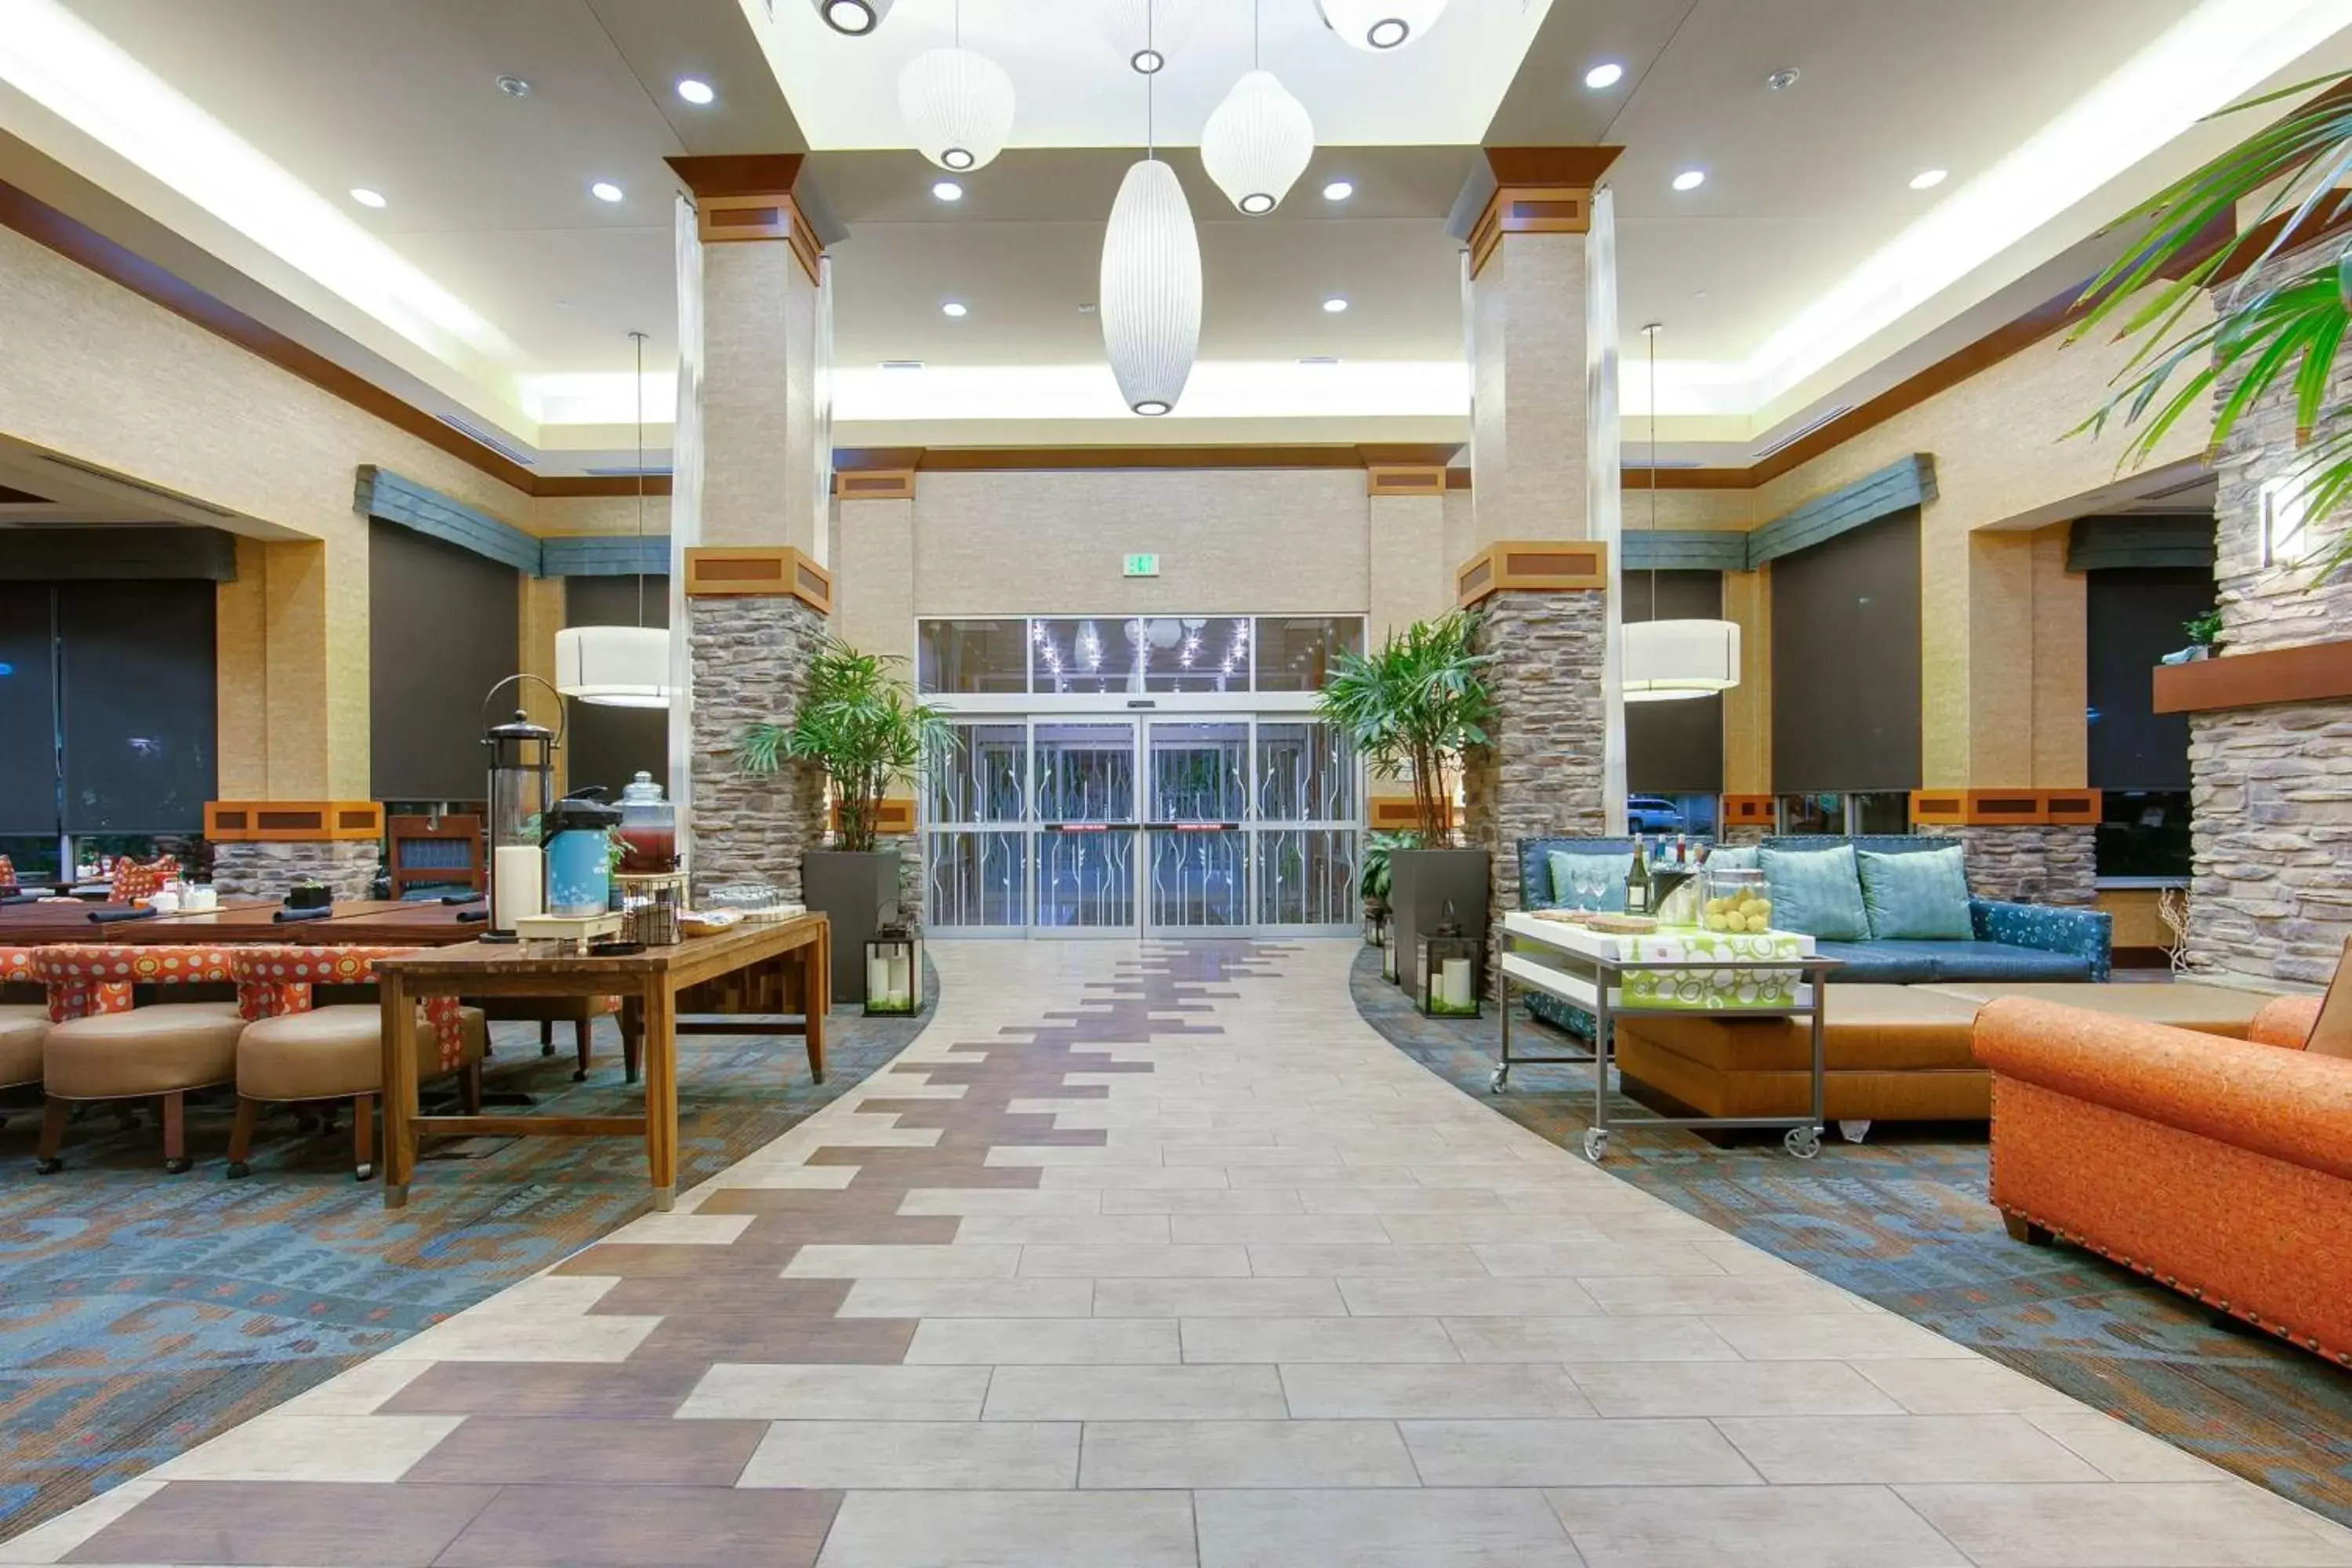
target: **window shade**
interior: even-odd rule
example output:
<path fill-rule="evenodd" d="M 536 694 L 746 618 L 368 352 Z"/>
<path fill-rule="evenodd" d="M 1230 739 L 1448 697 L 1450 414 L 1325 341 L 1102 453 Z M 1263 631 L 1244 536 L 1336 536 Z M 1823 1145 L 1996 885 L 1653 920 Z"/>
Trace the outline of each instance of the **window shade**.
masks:
<path fill-rule="evenodd" d="M 2184 623 L 2214 608 L 2216 588 L 2210 567 L 2164 567 L 2092 570 L 2086 574 L 2086 612 L 2089 782 L 2092 787 L 2122 790 L 2188 789 L 2190 785 L 2188 715 L 2153 712 L 2152 671 L 2165 655 L 2188 646 Z"/>
<path fill-rule="evenodd" d="M 0 835 L 54 835 L 60 831 L 55 735 L 52 594 L 49 584 L 0 583 Z"/>
<path fill-rule="evenodd" d="M 379 801 L 478 801 L 486 791 L 482 700 L 491 687 L 519 668 L 517 572 L 458 546 L 378 521 L 370 524 L 370 597 L 372 788 Z M 509 700 L 498 717 L 520 704 Z"/>
<path fill-rule="evenodd" d="M 1777 559 L 1770 563 L 1773 765 L 1774 793 L 1911 790 L 1921 785 L 1919 513 L 1913 508 Z"/>
<path fill-rule="evenodd" d="M 575 791 L 593 784 L 604 785 L 607 798 L 614 801 L 637 771 L 648 772 L 667 791 L 667 710 L 629 709 L 568 700 L 565 744 L 567 788 Z M 566 626 L 639 625 L 639 580 L 638 576 L 572 576 L 565 579 Z M 643 626 L 668 625 L 668 576 L 649 575 L 643 579 Z"/>
<path fill-rule="evenodd" d="M 1636 794 L 1719 794 L 1723 779 L 1722 698 L 1709 696 L 1677 700 L 1625 704 L 1628 790 Z M 1623 573 L 1622 619 L 1628 623 L 1659 619 L 1718 619 L 1722 617 L 1721 574 L 1713 571 L 1660 570 Z"/>
<path fill-rule="evenodd" d="M 63 721 L 64 828 L 76 833 L 200 832 L 216 784 L 215 584 L 208 580 L 66 582 L 56 585 Z"/>

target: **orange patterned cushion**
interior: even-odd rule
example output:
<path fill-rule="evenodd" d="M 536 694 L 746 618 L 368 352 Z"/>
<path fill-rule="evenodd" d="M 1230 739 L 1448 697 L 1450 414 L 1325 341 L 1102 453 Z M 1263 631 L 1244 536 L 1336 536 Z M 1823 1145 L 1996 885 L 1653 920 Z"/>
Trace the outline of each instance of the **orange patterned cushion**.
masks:
<path fill-rule="evenodd" d="M 116 862 L 110 885 L 110 900 L 121 903 L 140 903 L 151 899 L 179 873 L 175 858 L 165 856 L 150 862 L 140 863 L 123 859 Z"/>
<path fill-rule="evenodd" d="M 10 857 L 0 855 L 0 891 L 12 890 L 16 887 L 16 872 Z"/>
<path fill-rule="evenodd" d="M 58 944 L 35 950 L 32 960 L 34 976 L 47 987 L 50 1019 L 56 1024 L 90 1016 L 127 1011 L 132 1006 L 134 984 L 232 983 L 236 979 L 228 948 L 149 947 L 96 944 Z"/>
<path fill-rule="evenodd" d="M 405 948 L 259 945 L 234 950 L 231 963 L 239 984 L 240 1007 L 248 1020 L 308 1011 L 312 1005 L 312 985 L 373 984 L 376 960 L 415 952 Z M 420 1004 L 435 1037 L 440 1068 L 446 1071 L 463 1064 L 463 1039 L 460 1004 L 456 997 L 429 997 Z"/>

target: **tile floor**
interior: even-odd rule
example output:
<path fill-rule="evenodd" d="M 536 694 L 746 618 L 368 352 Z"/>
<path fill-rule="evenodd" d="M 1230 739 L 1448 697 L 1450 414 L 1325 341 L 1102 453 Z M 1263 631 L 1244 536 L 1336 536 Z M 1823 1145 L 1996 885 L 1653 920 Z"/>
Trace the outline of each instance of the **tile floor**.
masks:
<path fill-rule="evenodd" d="M 0 1547 L 0 1563 L 308 1565 L 816 1564 L 823 1568 L 1320 1565 L 1652 1568 L 1736 1562 L 1824 1567 L 2352 1564 L 2351 1533 L 1706 1227 L 1548 1143 L 1415 1066 L 1361 1023 L 1347 994 L 1351 942 L 936 944 L 943 1001 L 929 1028 L 889 1069 L 682 1201 L 281 1407 Z"/>

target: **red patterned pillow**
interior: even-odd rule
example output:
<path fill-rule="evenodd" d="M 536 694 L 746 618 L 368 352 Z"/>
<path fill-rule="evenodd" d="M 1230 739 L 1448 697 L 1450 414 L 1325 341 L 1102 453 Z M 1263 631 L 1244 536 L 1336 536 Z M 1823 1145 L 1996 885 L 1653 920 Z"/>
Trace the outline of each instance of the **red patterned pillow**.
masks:
<path fill-rule="evenodd" d="M 16 886 L 16 877 L 11 858 L 0 854 L 0 892 L 13 891 Z"/>
<path fill-rule="evenodd" d="M 121 903 L 140 903 L 151 899 L 179 873 L 175 858 L 165 856 L 150 862 L 141 863 L 125 859 L 117 861 L 113 873 L 110 895 L 110 901 Z"/>

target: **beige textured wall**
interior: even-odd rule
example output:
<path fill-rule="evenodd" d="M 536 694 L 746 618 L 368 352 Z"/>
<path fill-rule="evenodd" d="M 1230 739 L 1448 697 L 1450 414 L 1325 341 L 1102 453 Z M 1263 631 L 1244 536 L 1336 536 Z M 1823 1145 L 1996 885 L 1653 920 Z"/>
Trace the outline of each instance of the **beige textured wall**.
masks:
<path fill-rule="evenodd" d="M 1471 465 L 1474 476 L 1471 552 L 1496 540 L 1580 539 L 1587 535 L 1586 496 L 1588 402 L 1585 358 L 1586 236 L 1509 233 L 1503 237 L 1471 288 L 1475 397 Z"/>
<path fill-rule="evenodd" d="M 583 536 L 628 536 L 638 532 L 637 502 L 634 496 L 617 497 L 541 497 L 532 499 L 523 518 L 516 520 L 518 525 L 541 537 Z M 666 495 L 648 495 L 644 503 L 644 532 L 648 536 L 667 536 L 670 526 L 670 498 Z"/>
<path fill-rule="evenodd" d="M 835 609 L 831 629 L 835 635 L 865 651 L 898 655 L 912 663 L 915 653 L 915 502 L 908 500 L 857 500 L 837 503 L 833 560 L 835 564 Z"/>
<path fill-rule="evenodd" d="M 712 243 L 704 247 L 704 358 L 702 380 L 704 478 L 699 542 L 705 546 L 787 545 L 821 557 L 814 483 L 814 289 L 785 242 L 776 241 Z"/>
<path fill-rule="evenodd" d="M 518 573 L 517 670 L 553 684 L 556 677 L 555 636 L 566 624 L 566 584 L 564 578 L 536 578 Z M 534 722 L 559 729 L 563 718 L 561 700 L 531 682 L 519 686 L 520 704 Z M 564 786 L 564 756 L 558 752 L 558 790 Z"/>
<path fill-rule="evenodd" d="M 2032 624 L 2031 574 L 2000 552 L 1981 553 L 1980 531 L 2037 528 L 2065 520 L 2070 503 L 2116 482 L 2123 438 L 2067 438 L 2067 433 L 2098 406 L 2130 350 L 2095 339 L 2069 346 L 2062 333 L 2036 344 L 1755 490 L 1755 516 L 1766 521 L 1914 452 L 1933 454 L 1939 494 L 1922 513 L 1923 782 L 1930 787 L 2012 787 L 2033 782 L 2034 756 L 2014 743 L 2021 715 L 2031 711 L 2035 637 L 2014 635 Z M 2210 418 L 2191 417 L 2175 426 L 2150 461 L 2155 467 L 2197 458 L 2210 439 Z M 2053 694 L 2069 678 L 2061 672 L 2046 682 Z M 1974 603 L 1979 593 L 1997 596 L 1989 605 Z M 2054 705 L 2042 710 L 2055 723 Z"/>
<path fill-rule="evenodd" d="M 1378 498 L 1369 501 L 1369 606 L 1368 642 L 1375 646 L 1415 621 L 1440 616 L 1454 606 L 1451 563 L 1446 556 L 1445 500 L 1433 497 Z"/>
<path fill-rule="evenodd" d="M 1727 573 L 1723 582 L 1724 613 L 1741 631 L 1740 684 L 1724 696 L 1722 712 L 1724 741 L 1723 793 L 1758 795 L 1771 793 L 1771 720 L 1772 710 L 1769 593 L 1770 566 L 1768 563 L 1754 573 Z"/>
<path fill-rule="evenodd" d="M 1041 613 L 1365 613 L 1369 607 L 1368 500 L 1360 469 L 1192 471 L 920 472 L 913 507 L 914 602 L 920 616 Z M 1129 552 L 1159 552 L 1162 574 L 1155 579 L 1125 579 L 1122 558 Z"/>

